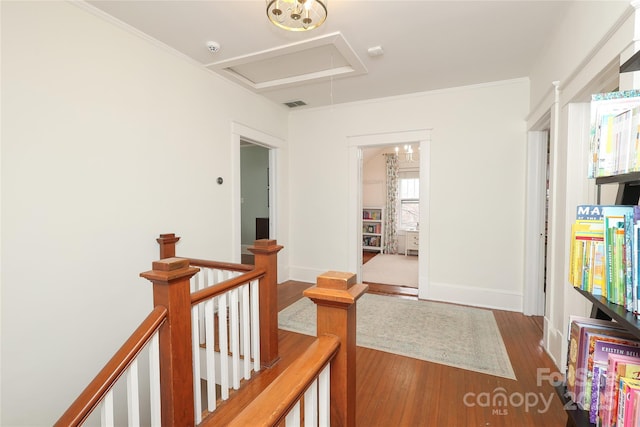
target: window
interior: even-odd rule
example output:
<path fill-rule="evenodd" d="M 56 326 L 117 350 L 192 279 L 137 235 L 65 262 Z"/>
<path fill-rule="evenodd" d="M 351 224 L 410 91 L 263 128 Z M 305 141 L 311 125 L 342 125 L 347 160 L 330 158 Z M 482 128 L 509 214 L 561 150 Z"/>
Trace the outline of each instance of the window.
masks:
<path fill-rule="evenodd" d="M 398 214 L 398 219 L 397 223 L 399 229 L 417 228 L 419 221 L 419 171 L 400 171 L 398 177 L 398 201 L 399 205 L 397 210 Z"/>

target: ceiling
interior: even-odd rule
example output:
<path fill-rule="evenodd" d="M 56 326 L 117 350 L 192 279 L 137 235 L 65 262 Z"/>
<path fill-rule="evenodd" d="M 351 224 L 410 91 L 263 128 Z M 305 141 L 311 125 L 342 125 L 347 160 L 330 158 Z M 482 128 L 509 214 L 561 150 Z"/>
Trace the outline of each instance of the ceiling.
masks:
<path fill-rule="evenodd" d="M 526 77 L 566 13 L 572 1 L 528 1 L 520 0 L 498 1 L 396 1 L 375 1 L 328 0 L 328 20 L 319 28 L 304 32 L 289 32 L 275 26 L 266 19 L 266 1 L 236 0 L 232 1 L 108 0 L 88 3 L 192 59 L 204 67 L 278 103 L 304 101 L 308 108 L 516 78 Z M 378 46 L 382 47 L 383 55 L 370 56 L 367 50 Z M 217 52 L 211 52 L 206 43 L 214 41 L 221 47 Z M 577 2 L 587 7 L 589 2 Z"/>

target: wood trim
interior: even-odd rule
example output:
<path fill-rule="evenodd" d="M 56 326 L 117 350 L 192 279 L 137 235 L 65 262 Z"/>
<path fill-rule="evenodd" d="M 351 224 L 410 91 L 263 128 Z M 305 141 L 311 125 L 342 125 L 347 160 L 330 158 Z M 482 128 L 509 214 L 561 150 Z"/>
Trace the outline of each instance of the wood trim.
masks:
<path fill-rule="evenodd" d="M 153 263 L 153 270 L 139 275 L 153 282 L 153 296 L 154 306 L 165 306 L 168 311 L 168 321 L 159 328 L 160 367 L 161 422 L 163 426 L 169 427 L 173 426 L 194 425 L 195 420 L 194 413 L 193 377 L 192 364 L 192 347 L 190 279 L 200 269 L 188 266 L 187 260 L 178 258 L 168 258 Z"/>
<path fill-rule="evenodd" d="M 205 288 L 195 292 L 191 293 L 191 305 L 195 305 L 206 300 L 226 292 L 229 290 L 254 280 L 263 278 L 266 274 L 266 270 L 263 268 L 257 268 L 239 276 Z"/>
<path fill-rule="evenodd" d="M 356 283 L 356 275 L 349 273 L 331 271 L 318 276 L 317 286 L 305 290 L 303 294 L 311 299 L 317 306 L 317 333 L 319 337 L 325 334 L 336 335 L 340 340 L 340 348 L 331 365 L 330 379 L 331 399 L 331 426 L 355 426 L 356 414 L 356 302 L 368 289 L 367 285 Z"/>
<path fill-rule="evenodd" d="M 279 425 L 284 419 L 293 406 L 299 401 L 309 386 L 326 366 L 337 354 L 340 344 L 338 337 L 331 335 L 324 335 L 317 338 L 298 359 L 294 362 L 255 399 L 228 425 L 232 427 L 242 427 L 250 425 L 255 427 Z"/>
<path fill-rule="evenodd" d="M 175 257 L 175 245 L 180 239 L 180 237 L 176 237 L 174 233 L 167 233 L 165 234 L 160 234 L 159 238 L 156 239 L 160 246 L 160 259 L 170 258 Z"/>
<path fill-rule="evenodd" d="M 54 425 L 58 427 L 69 426 L 78 426 L 85 422 L 87 418 L 99 404 L 106 393 L 110 390 L 151 338 L 165 322 L 168 312 L 165 307 L 157 306 L 143 321 L 130 337 L 107 363 Z"/>
<path fill-rule="evenodd" d="M 236 271 L 250 271 L 254 269 L 253 265 L 244 264 L 236 263 L 231 263 L 212 261 L 197 259 L 190 258 L 186 258 L 192 266 L 203 267 L 223 270 Z"/>
<path fill-rule="evenodd" d="M 284 247 L 277 244 L 276 240 L 262 239 L 255 241 L 253 246 L 247 249 L 254 254 L 256 269 L 265 269 L 265 276 L 260 280 L 259 289 L 260 323 L 260 357 L 262 367 L 267 368 L 272 366 L 279 360 L 278 341 L 278 321 L 277 298 L 277 254 Z"/>

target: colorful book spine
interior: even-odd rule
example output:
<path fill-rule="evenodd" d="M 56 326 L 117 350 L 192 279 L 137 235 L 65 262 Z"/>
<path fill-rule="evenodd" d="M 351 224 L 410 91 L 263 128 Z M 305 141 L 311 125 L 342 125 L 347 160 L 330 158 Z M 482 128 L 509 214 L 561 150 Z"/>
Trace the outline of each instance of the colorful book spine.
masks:
<path fill-rule="evenodd" d="M 609 354 L 608 360 L 606 384 L 605 397 L 604 396 L 605 403 L 600 415 L 602 427 L 612 427 L 617 423 L 619 388 L 620 378 L 626 378 L 640 379 L 640 358 L 626 356 L 615 354 Z"/>
<path fill-rule="evenodd" d="M 585 339 L 581 344 L 584 348 L 584 354 L 583 359 L 578 361 L 578 369 L 586 375 L 585 381 L 576 382 L 577 388 L 577 396 L 582 399 L 575 402 L 585 410 L 589 411 L 592 392 L 593 380 L 593 372 L 595 349 L 598 341 L 604 342 L 606 347 L 613 349 L 615 344 L 619 344 L 625 346 L 640 347 L 640 342 L 627 332 L 622 330 L 610 328 L 597 331 L 587 330 L 584 335 Z"/>

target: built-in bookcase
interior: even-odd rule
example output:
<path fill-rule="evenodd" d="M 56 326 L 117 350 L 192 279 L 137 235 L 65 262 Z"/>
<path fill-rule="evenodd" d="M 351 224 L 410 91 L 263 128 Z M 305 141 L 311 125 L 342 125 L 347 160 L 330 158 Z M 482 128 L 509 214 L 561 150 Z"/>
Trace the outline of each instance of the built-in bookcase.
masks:
<path fill-rule="evenodd" d="M 364 207 L 362 214 L 362 249 L 366 251 L 378 251 L 383 254 L 384 248 L 384 239 L 383 208 L 379 207 Z"/>
<path fill-rule="evenodd" d="M 606 94 L 597 94 L 592 97 L 591 127 L 589 177 L 594 178 L 598 191 L 598 204 L 600 201 L 600 186 L 604 184 L 619 184 L 615 205 L 638 205 L 640 194 L 640 90 Z M 576 291 L 593 304 L 591 318 L 614 320 L 640 340 L 640 322 L 637 311 L 638 305 L 629 310 L 623 305 L 614 303 L 607 296 L 595 295 L 588 291 L 575 287 Z M 557 384 L 556 389 L 567 410 L 568 418 L 567 425 L 584 426 L 595 426 L 589 419 L 589 414 L 576 406 L 567 390 L 565 384 Z M 640 70 L 640 51 L 621 67 L 620 73 Z M 633 264 L 634 273 L 640 275 L 640 268 Z M 633 286 L 639 288 L 637 280 Z"/>

